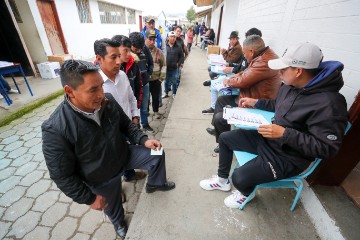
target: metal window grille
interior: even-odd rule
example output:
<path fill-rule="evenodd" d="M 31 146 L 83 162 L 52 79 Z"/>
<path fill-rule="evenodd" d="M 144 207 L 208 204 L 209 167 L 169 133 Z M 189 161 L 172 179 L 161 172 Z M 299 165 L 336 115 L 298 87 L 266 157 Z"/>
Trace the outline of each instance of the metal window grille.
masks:
<path fill-rule="evenodd" d="M 9 3 L 15 18 L 18 24 L 19 23 L 23 23 L 22 19 L 18 10 L 17 6 L 15 2 L 15 0 L 10 0 Z"/>
<path fill-rule="evenodd" d="M 92 19 L 90 9 L 89 0 L 75 0 L 78 12 L 80 22 L 83 23 L 92 23 Z"/>
<path fill-rule="evenodd" d="M 100 17 L 101 23 L 108 24 L 126 24 L 125 12 L 125 8 L 120 6 L 108 3 L 102 2 L 98 2 Z"/>
<path fill-rule="evenodd" d="M 129 9 L 127 9 L 128 17 L 128 24 L 136 24 L 135 15 L 135 10 Z"/>

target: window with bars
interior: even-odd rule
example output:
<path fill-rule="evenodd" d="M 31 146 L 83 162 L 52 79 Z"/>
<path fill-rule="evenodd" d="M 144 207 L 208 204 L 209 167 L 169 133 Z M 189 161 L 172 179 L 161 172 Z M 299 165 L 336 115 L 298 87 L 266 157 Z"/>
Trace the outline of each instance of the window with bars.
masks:
<path fill-rule="evenodd" d="M 135 15 L 135 10 L 129 9 L 127 9 L 128 19 L 128 24 L 136 24 Z"/>
<path fill-rule="evenodd" d="M 15 18 L 18 24 L 19 23 L 23 23 L 22 19 L 18 10 L 17 6 L 15 2 L 15 0 L 10 0 L 9 3 Z"/>
<path fill-rule="evenodd" d="M 100 17 L 101 23 L 108 24 L 126 24 L 125 12 L 125 8 L 120 6 L 108 3 L 102 2 L 98 2 Z"/>
<path fill-rule="evenodd" d="M 80 22 L 83 23 L 92 23 L 92 19 L 90 9 L 89 0 L 75 0 L 78 12 Z"/>

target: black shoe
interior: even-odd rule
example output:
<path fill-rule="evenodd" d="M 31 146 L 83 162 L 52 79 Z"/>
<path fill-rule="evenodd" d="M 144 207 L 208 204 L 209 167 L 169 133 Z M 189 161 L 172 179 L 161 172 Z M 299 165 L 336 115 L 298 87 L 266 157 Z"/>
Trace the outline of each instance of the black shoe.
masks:
<path fill-rule="evenodd" d="M 214 113 L 214 109 L 211 107 L 208 109 L 206 109 L 202 111 L 202 114 L 213 114 Z"/>
<path fill-rule="evenodd" d="M 114 225 L 115 231 L 116 233 L 122 240 L 126 238 L 125 237 L 127 232 L 127 227 L 123 225 Z"/>
<path fill-rule="evenodd" d="M 215 129 L 213 128 L 206 128 L 206 131 L 211 135 L 215 136 Z"/>
<path fill-rule="evenodd" d="M 148 125 L 143 125 L 143 129 L 147 132 L 152 133 L 156 132 L 152 129 L 154 128 L 152 128 Z"/>
<path fill-rule="evenodd" d="M 168 181 L 164 184 L 159 186 L 160 185 L 152 185 L 146 184 L 146 191 L 147 193 L 151 193 L 157 191 L 167 191 L 171 190 L 175 188 L 175 183 L 170 181 Z"/>
<path fill-rule="evenodd" d="M 216 153 L 219 153 L 219 145 L 215 148 L 214 149 L 213 151 Z"/>
<path fill-rule="evenodd" d="M 211 85 L 211 81 L 209 80 L 207 80 L 203 82 L 203 85 L 206 86 L 210 86 Z"/>

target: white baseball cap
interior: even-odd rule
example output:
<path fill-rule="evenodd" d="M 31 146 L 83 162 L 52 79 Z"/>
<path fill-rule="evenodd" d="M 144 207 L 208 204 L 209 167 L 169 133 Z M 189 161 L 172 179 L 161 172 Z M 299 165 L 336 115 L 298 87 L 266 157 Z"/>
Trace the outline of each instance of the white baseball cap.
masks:
<path fill-rule="evenodd" d="M 318 68 L 323 58 L 323 54 L 321 50 L 317 45 L 307 42 L 289 46 L 285 51 L 282 57 L 277 59 L 271 60 L 268 61 L 268 66 L 272 69 L 278 70 L 283 69 L 289 67 L 296 67 L 306 69 L 314 69 Z"/>
<path fill-rule="evenodd" d="M 175 32 L 174 31 L 170 31 L 168 34 L 168 36 L 175 36 Z"/>

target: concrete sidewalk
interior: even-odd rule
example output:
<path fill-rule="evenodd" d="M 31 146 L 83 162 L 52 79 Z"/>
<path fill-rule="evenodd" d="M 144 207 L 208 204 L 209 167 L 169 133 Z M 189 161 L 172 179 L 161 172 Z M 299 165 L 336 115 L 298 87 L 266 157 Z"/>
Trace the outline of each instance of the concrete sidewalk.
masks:
<path fill-rule="evenodd" d="M 157 240 L 180 239 L 240 239 L 275 239 L 344 239 L 341 231 L 327 214 L 311 189 L 305 187 L 302 196 L 310 206 L 307 210 L 300 200 L 294 212 L 289 211 L 296 191 L 285 189 L 264 189 L 257 192 L 256 197 L 243 211 L 236 209 L 228 209 L 222 201 L 232 192 L 210 191 L 202 190 L 199 185 L 199 181 L 217 173 L 218 157 L 212 150 L 216 145 L 214 137 L 209 135 L 204 129 L 210 126 L 211 116 L 205 116 L 201 114 L 201 110 L 208 108 L 210 103 L 210 96 L 209 89 L 202 86 L 202 81 L 208 79 L 206 59 L 206 53 L 194 46 L 191 54 L 185 65 L 182 80 L 163 133 L 161 141 L 166 152 L 166 159 L 168 178 L 174 181 L 177 185 L 175 190 L 168 192 L 157 192 L 153 194 L 142 194 L 131 223 L 126 239 L 152 239 Z M 345 235 L 349 239 L 356 239 L 360 234 L 359 228 L 350 220 L 344 224 L 353 228 Z M 356 216 L 352 219 L 360 223 L 359 212 L 355 207 Z M 308 216 L 308 209 L 313 212 Z"/>
<path fill-rule="evenodd" d="M 62 89 L 61 83 L 59 77 L 52 79 L 46 79 L 31 77 L 26 77 L 29 83 L 33 93 L 33 96 L 31 96 L 23 78 L 21 77 L 16 77 L 16 81 L 20 89 L 21 94 L 10 94 L 9 96 L 13 102 L 9 107 L 4 100 L 0 100 L 0 119 L 4 118 L 9 115 L 15 112 L 24 107 L 33 103 L 38 100 L 42 99 Z M 11 77 L 6 77 L 6 79 L 14 90 L 16 88 Z"/>

